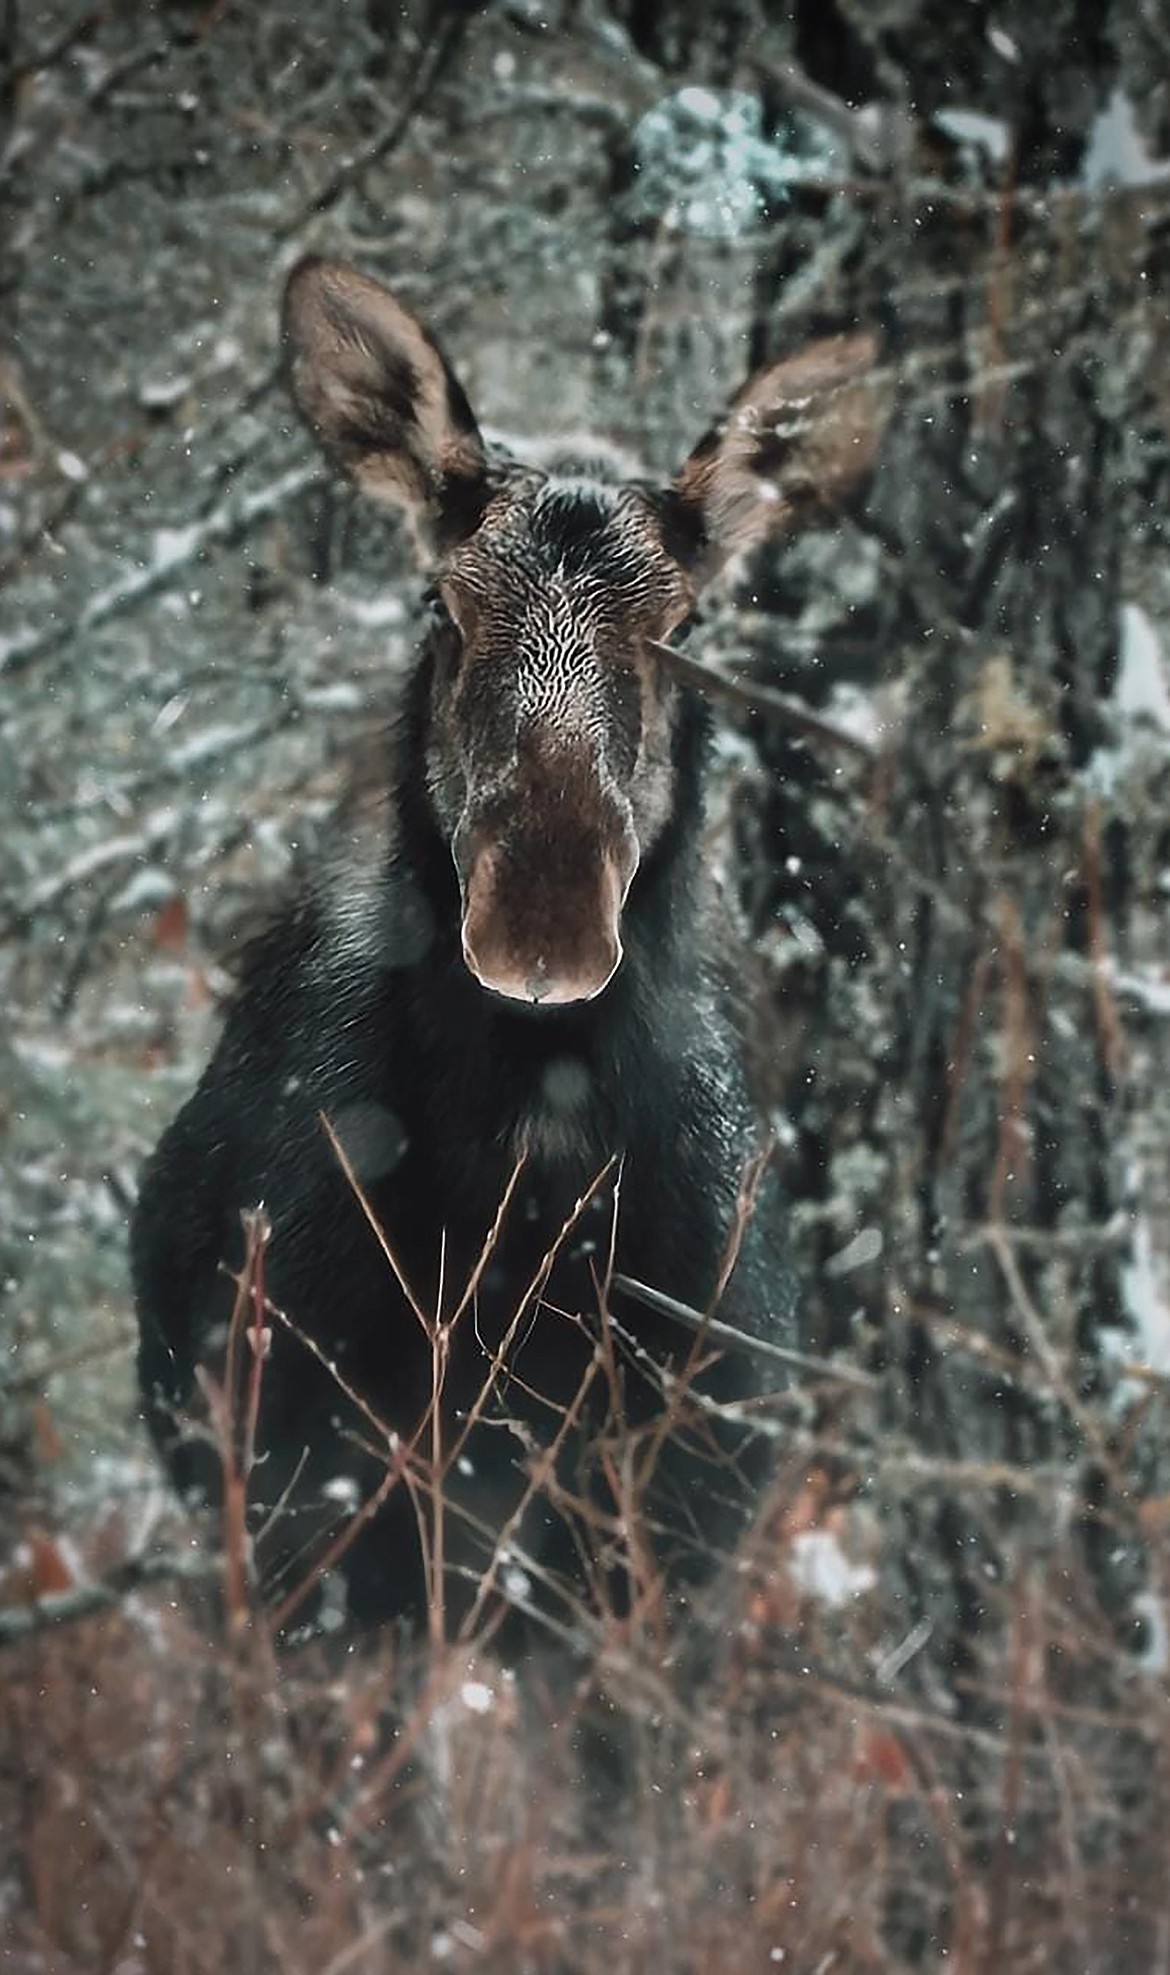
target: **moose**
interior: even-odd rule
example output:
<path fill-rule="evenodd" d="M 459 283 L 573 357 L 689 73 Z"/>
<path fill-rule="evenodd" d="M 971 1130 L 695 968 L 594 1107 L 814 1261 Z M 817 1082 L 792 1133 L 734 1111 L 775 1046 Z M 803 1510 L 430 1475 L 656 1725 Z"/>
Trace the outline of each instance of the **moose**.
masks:
<path fill-rule="evenodd" d="M 180 1490 L 215 1498 L 224 1463 L 202 1401 L 223 1370 L 243 1277 L 246 1210 L 264 1206 L 263 1325 L 254 1325 L 257 1455 L 248 1478 L 256 1568 L 275 1604 L 334 1560 L 354 1619 L 482 1610 L 485 1594 L 557 1610 L 585 1577 L 685 1585 L 715 1562 L 755 1455 L 746 1401 L 777 1377 L 758 1352 L 719 1349 L 678 1312 L 714 1312 L 748 1341 L 791 1343 L 795 1300 L 778 1189 L 759 1149 L 703 841 L 710 710 L 670 658 L 703 586 L 753 545 L 830 513 L 870 469 L 877 440 L 873 338 L 856 331 L 822 338 L 756 373 L 667 487 L 621 477 L 609 455 L 564 448 L 531 465 L 483 439 L 465 393 L 431 332 L 381 283 L 338 261 L 310 256 L 287 279 L 282 332 L 293 401 L 328 457 L 372 499 L 405 511 L 430 574 L 425 635 L 403 685 L 377 799 L 354 804 L 279 917 L 251 943 L 211 1066 L 148 1162 L 131 1231 L 143 1409 Z"/>

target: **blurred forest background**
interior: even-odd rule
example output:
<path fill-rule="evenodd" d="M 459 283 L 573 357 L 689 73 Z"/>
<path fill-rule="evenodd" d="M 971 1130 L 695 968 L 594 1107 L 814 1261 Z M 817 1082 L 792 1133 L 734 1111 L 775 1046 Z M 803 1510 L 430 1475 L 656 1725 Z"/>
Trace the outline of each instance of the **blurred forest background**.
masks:
<path fill-rule="evenodd" d="M 683 1969 L 1152 1971 L 1170 1968 L 1164 1836 L 1170 1814 L 1170 946 L 1170 9 L 1164 0 L 491 0 L 5 2 L 0 101 L 0 1641 L 0 1934 L 6 1970 Z M 807 1349 L 868 1380 L 812 1382 L 787 1401 L 775 1500 L 739 1571 L 734 1643 L 713 1645 L 702 1681 L 625 1639 L 589 1686 L 629 1737 L 631 1786 L 600 1829 L 567 1756 L 502 1669 L 408 1671 L 396 1648 L 327 1674 L 308 1656 L 267 1675 L 205 1654 L 175 1581 L 188 1534 L 165 1499 L 135 1421 L 125 1230 L 140 1162 L 207 1058 L 233 950 L 318 832 L 381 725 L 412 643 L 417 584 L 401 532 L 328 479 L 281 391 L 275 317 L 284 272 L 307 249 L 353 258 L 437 328 L 485 424 L 503 437 L 599 433 L 668 475 L 751 367 L 828 328 L 880 327 L 896 405 L 864 513 L 754 560 L 735 592 L 706 606 L 691 648 L 745 691 L 722 717 L 711 845 L 750 936 L 754 1060 L 792 1203 Z M 407 1679 L 423 1681 L 406 1738 L 385 1725 Z M 764 686 L 817 716 L 811 733 L 755 693 Z"/>

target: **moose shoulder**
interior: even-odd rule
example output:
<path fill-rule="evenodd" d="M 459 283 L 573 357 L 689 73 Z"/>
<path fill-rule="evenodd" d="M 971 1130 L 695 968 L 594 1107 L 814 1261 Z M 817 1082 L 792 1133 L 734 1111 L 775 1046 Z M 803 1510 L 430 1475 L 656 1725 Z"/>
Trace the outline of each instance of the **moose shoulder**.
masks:
<path fill-rule="evenodd" d="M 429 621 L 388 747 L 381 817 L 341 842 L 251 952 L 214 1061 L 148 1164 L 133 1228 L 142 1389 L 150 1425 L 179 1486 L 215 1495 L 222 1458 L 199 1420 L 199 1365 L 220 1366 L 243 1252 L 242 1211 L 263 1201 L 271 1227 L 264 1290 L 291 1325 L 273 1322 L 250 1485 L 262 1573 L 279 1603 L 335 1544 L 357 1613 L 378 1616 L 439 1603 L 477 1612 L 504 1584 L 499 1545 L 525 1561 L 529 1594 L 551 1611 L 582 1571 L 688 1574 L 717 1549 L 746 1449 L 709 1406 L 766 1382 L 749 1355 L 712 1359 L 688 1330 L 613 1283 L 623 1276 L 722 1317 L 762 1339 L 787 1340 L 792 1301 L 778 1201 L 768 1178 L 745 1217 L 740 1192 L 758 1142 L 734 1032 L 723 1007 L 701 850 L 707 713 L 657 649 L 686 618 L 703 583 L 767 532 L 792 530 L 841 497 L 870 465 L 878 430 L 867 336 L 829 338 L 756 375 L 667 488 L 617 481 L 601 462 L 566 457 L 538 471 L 484 444 L 464 393 L 431 335 L 384 287 L 342 264 L 310 258 L 289 278 L 283 327 L 294 399 L 326 452 L 373 497 L 405 509 L 433 575 Z M 351 1542 L 336 1546 L 357 1505 L 377 1501 Z"/>

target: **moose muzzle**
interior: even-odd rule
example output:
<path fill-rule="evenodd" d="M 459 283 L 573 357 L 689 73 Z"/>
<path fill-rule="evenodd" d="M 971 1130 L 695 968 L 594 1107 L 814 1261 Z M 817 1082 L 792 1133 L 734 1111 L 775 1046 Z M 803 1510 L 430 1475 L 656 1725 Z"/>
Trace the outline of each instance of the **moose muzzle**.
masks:
<path fill-rule="evenodd" d="M 482 986 L 511 1000 L 548 1008 L 593 1000 L 606 988 L 622 961 L 621 913 L 638 861 L 638 848 L 628 803 L 593 776 L 586 780 L 579 774 L 551 789 L 546 779 L 511 791 L 504 806 L 498 802 L 461 829 L 454 853 L 463 893 L 462 950 L 468 968 Z"/>

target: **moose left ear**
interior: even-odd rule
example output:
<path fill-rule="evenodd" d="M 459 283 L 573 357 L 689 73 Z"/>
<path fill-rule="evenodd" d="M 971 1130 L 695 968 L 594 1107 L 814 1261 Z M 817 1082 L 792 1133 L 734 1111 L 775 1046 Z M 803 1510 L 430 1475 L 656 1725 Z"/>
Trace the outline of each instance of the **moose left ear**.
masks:
<path fill-rule="evenodd" d="M 406 508 L 422 541 L 431 532 L 464 533 L 479 518 L 475 503 L 486 476 L 485 448 L 464 392 L 433 336 L 385 287 L 346 264 L 310 256 L 293 268 L 284 293 L 283 334 L 294 401 L 328 454 L 370 495 Z"/>
<path fill-rule="evenodd" d="M 713 577 L 734 557 L 773 535 L 792 534 L 831 513 L 871 470 L 890 409 L 889 373 L 878 370 L 876 340 L 866 332 L 823 339 L 754 375 L 736 397 L 722 419 L 704 436 L 676 478 L 674 492 L 696 523 L 701 544 L 691 576 L 699 585 Z"/>

